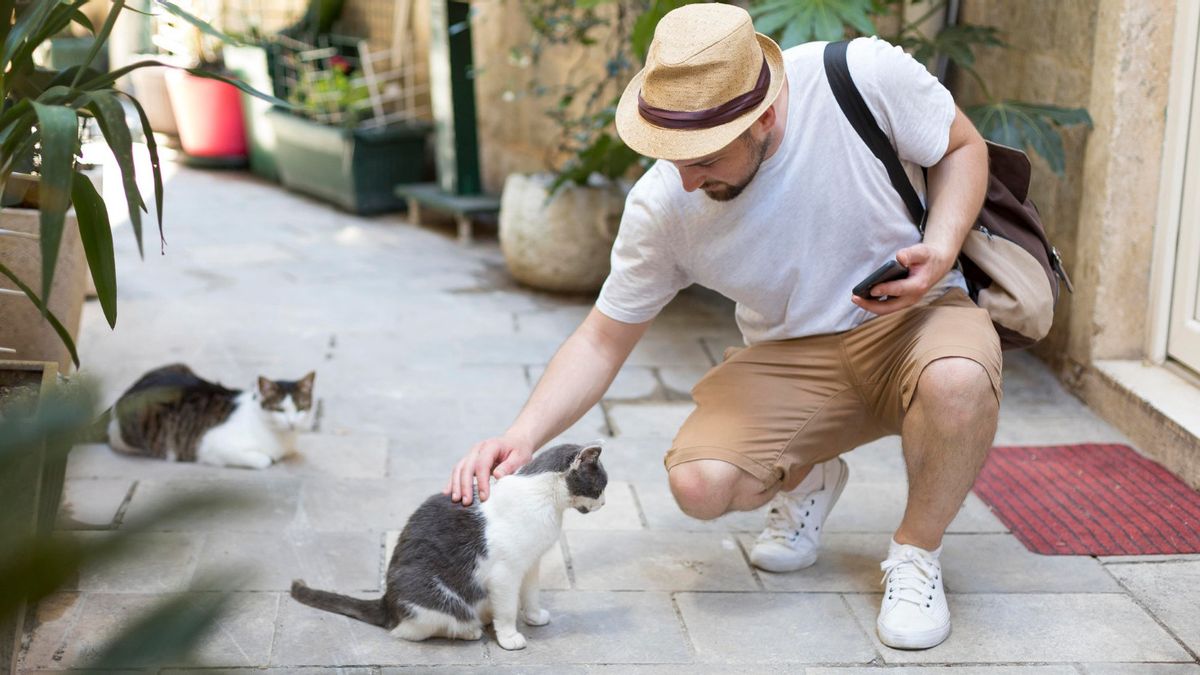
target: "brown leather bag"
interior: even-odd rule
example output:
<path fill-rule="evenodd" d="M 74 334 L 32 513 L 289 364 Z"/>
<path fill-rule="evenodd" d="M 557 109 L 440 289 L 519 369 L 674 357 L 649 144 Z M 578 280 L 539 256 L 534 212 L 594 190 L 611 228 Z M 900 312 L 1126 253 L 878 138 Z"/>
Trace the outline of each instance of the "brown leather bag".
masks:
<path fill-rule="evenodd" d="M 989 313 L 1004 350 L 1029 347 L 1045 337 L 1050 330 L 1061 280 L 1072 293 L 1073 287 L 1062 265 L 1058 251 L 1049 242 L 1036 207 L 1028 198 L 1031 170 L 1029 159 L 1023 151 L 988 141 L 989 175 L 986 197 L 976 222 L 964 241 L 958 260 L 972 299 Z M 854 84 L 846 63 L 846 41 L 828 43 L 824 55 L 826 74 L 834 95 L 847 119 L 862 139 L 885 166 L 893 185 L 902 198 L 920 232 L 924 234 L 926 212 L 889 139 L 879 126 Z"/>

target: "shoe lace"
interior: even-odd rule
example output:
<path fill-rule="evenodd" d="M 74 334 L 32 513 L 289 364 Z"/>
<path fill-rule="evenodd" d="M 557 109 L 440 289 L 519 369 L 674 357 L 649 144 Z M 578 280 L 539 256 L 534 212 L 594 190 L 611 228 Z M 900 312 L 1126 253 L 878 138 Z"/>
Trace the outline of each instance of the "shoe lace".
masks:
<path fill-rule="evenodd" d="M 760 536 L 760 540 L 792 541 L 799 536 L 800 532 L 808 527 L 806 521 L 811 512 L 810 508 L 815 504 L 815 500 L 808 496 L 798 499 L 781 493 L 776 495 L 767 514 L 767 522 L 765 528 Z"/>
<path fill-rule="evenodd" d="M 933 598 L 932 592 L 940 582 L 940 567 L 936 561 L 919 555 L 911 551 L 905 551 L 900 558 L 889 559 L 882 562 L 880 567 L 884 573 L 881 583 L 887 587 L 887 600 L 895 599 L 930 608 Z"/>

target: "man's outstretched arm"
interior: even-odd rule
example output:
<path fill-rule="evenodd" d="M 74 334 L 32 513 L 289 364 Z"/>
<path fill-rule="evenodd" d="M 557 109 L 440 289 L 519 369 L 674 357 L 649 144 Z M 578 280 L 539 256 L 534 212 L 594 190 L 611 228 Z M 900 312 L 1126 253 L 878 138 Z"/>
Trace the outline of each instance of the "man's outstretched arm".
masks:
<path fill-rule="evenodd" d="M 503 435 L 478 443 L 457 463 L 443 492 L 466 505 L 472 503 L 473 483 L 477 484 L 481 501 L 488 498 L 490 476 L 500 477 L 514 473 L 530 460 L 534 451 L 567 429 L 600 400 L 634 347 L 651 323 L 627 324 L 610 318 L 593 308 L 585 320 L 557 351 L 515 421 Z"/>

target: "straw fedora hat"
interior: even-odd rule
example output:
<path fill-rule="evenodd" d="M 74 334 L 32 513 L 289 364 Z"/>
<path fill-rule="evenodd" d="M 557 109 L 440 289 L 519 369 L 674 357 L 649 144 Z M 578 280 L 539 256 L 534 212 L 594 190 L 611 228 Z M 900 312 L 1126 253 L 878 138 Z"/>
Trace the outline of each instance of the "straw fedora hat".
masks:
<path fill-rule="evenodd" d="M 776 99 L 783 85 L 783 58 L 779 46 L 771 39 L 754 31 L 750 15 L 739 7 L 714 3 L 687 5 L 667 13 L 657 25 L 643 70 L 634 76 L 622 94 L 616 113 L 616 128 L 621 139 L 636 152 L 654 158 L 670 160 L 696 159 L 720 150 L 741 135 Z"/>

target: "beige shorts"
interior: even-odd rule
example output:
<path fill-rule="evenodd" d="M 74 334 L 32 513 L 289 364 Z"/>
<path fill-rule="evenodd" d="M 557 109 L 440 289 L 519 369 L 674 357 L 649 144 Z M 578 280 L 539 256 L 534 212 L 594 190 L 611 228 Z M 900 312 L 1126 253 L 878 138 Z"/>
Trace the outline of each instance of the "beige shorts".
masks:
<path fill-rule="evenodd" d="M 766 488 L 782 480 L 785 490 L 794 487 L 802 477 L 799 471 L 881 437 L 898 433 L 920 376 L 927 365 L 940 358 L 963 357 L 979 363 L 987 373 L 998 401 L 1001 396 L 1001 351 L 998 337 L 985 310 L 979 308 L 957 287 L 929 303 L 875 318 L 847 332 L 763 343 L 727 352 L 725 361 L 708 372 L 691 391 L 697 407 L 682 426 L 664 460 L 668 471 L 678 464 L 703 459 L 716 459 L 731 463 L 760 479 Z"/>

